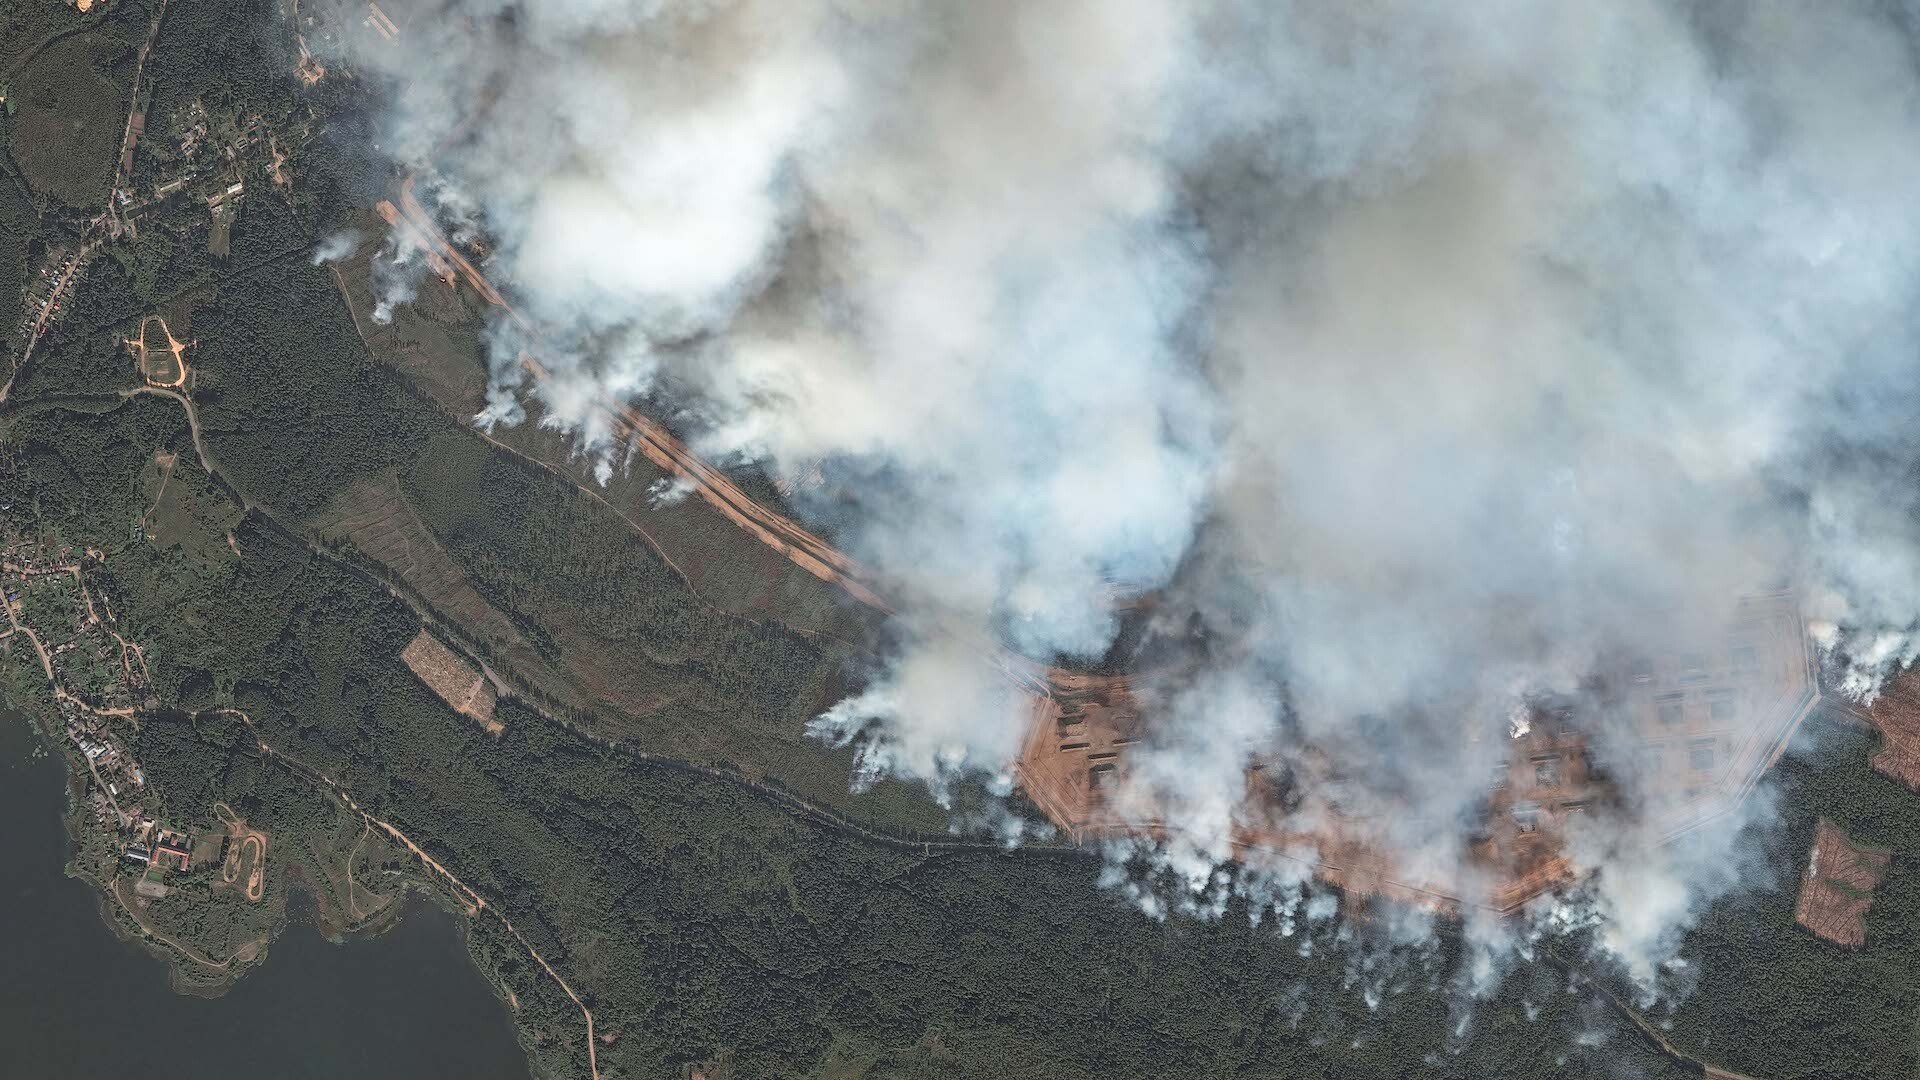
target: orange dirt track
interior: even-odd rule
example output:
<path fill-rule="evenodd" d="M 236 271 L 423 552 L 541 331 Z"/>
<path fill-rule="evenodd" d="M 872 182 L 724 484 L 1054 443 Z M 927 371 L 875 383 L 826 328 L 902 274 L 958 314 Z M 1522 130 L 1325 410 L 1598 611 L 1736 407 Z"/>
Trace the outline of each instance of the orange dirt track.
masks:
<path fill-rule="evenodd" d="M 876 573 L 784 515 L 757 502 L 721 471 L 703 461 L 661 424 L 630 407 L 603 401 L 599 406 L 614 432 L 631 440 L 656 466 L 689 482 L 701 499 L 729 520 L 816 577 L 840 587 L 860 603 L 885 615 L 897 612 L 896 604 L 884 594 Z M 537 337 L 536 329 L 462 253 L 451 244 L 412 193 L 412 176 L 401 185 L 398 205 L 382 201 L 376 212 L 429 254 L 432 266 L 445 269 L 445 276 L 466 281 L 484 301 L 506 313 L 530 337 Z M 1045 667 L 995 644 L 982 643 L 990 661 L 1018 684 L 1038 692 L 1053 689 L 1072 692 L 1115 680 Z M 530 353 L 522 352 L 520 362 L 533 379 L 544 384 L 554 378 L 550 370 Z"/>
<path fill-rule="evenodd" d="M 1725 652 L 1726 642 L 1694 643 L 1660 661 L 1658 675 L 1635 676 L 1634 701 L 1651 752 L 1690 767 L 1664 766 L 1657 825 L 1668 840 L 1732 809 L 1783 750 L 1787 739 L 1819 698 L 1797 611 L 1784 594 L 1744 600 L 1730 633 L 1735 654 Z M 1305 844 L 1318 854 L 1299 860 L 1342 888 L 1446 908 L 1474 905 L 1507 912 L 1574 873 L 1558 842 L 1563 829 L 1599 791 L 1587 776 L 1578 732 L 1549 725 L 1551 734 L 1513 741 L 1512 785 L 1500 780 L 1502 813 L 1491 838 L 1474 845 L 1479 872 L 1491 871 L 1491 887 L 1474 889 L 1453 881 L 1403 880 L 1390 853 L 1370 847 L 1363 825 L 1308 836 L 1257 823 L 1236 827 L 1233 848 L 1282 857 Z M 1125 774 L 1125 747 L 1137 741 L 1141 725 L 1130 676 L 1097 676 L 1040 664 L 977 632 L 968 641 L 984 660 L 1032 698 L 1030 727 L 1014 769 L 1021 788 L 1052 821 L 1076 839 L 1130 834 L 1164 837 L 1168 831 L 1153 805 L 1133 800 L 1123 810 L 1109 801 Z M 874 572 L 782 514 L 757 502 L 657 422 L 624 404 L 598 403 L 612 430 L 635 444 L 654 464 L 691 484 L 702 500 L 790 561 L 882 614 L 898 611 Z M 447 280 L 462 279 L 537 342 L 538 331 L 446 237 L 413 194 L 413 176 L 399 188 L 398 204 L 379 202 L 378 214 L 429 254 L 430 265 Z M 1267 787 L 1257 762 L 1249 768 L 1249 804 L 1237 821 L 1275 821 L 1260 793 Z M 1700 672 L 1674 670 L 1673 655 L 1691 659 L 1702 645 L 1716 657 Z M 535 382 L 551 382 L 552 372 L 528 351 L 519 360 Z M 1670 719 L 1662 705 L 1683 697 L 1682 721 Z"/>
<path fill-rule="evenodd" d="M 136 338 L 123 343 L 135 351 L 139 370 L 147 385 L 159 388 L 178 388 L 186 384 L 190 371 L 184 357 L 187 344 L 176 339 L 162 316 L 156 314 L 144 317 L 139 327 Z M 146 342 L 147 326 L 157 322 L 167 341 L 166 350 L 171 354 L 175 367 L 175 374 L 171 381 L 161 381 L 153 376 L 150 360 L 151 352 Z"/>

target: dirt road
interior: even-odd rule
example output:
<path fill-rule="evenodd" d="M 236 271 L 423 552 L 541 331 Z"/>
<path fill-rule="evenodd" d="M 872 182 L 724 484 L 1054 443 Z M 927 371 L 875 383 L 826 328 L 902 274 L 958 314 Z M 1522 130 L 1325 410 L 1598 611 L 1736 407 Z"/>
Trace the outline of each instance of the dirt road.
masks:
<path fill-rule="evenodd" d="M 691 483 L 699 496 L 727 518 L 817 577 L 838 585 L 862 603 L 884 613 L 893 614 L 896 606 L 884 596 L 872 571 L 791 520 L 757 502 L 720 471 L 705 463 L 662 425 L 631 408 L 604 401 L 598 405 L 615 432 L 630 439 L 657 466 Z M 467 282 L 486 302 L 507 314 L 531 338 L 537 338 L 537 329 L 513 307 L 480 270 L 446 239 L 435 221 L 413 194 L 414 178 L 410 176 L 401 184 L 398 207 L 384 202 L 378 208 L 383 218 L 404 232 L 452 274 Z M 529 352 L 521 354 L 522 365 L 537 382 L 551 382 L 553 374 Z"/>
<path fill-rule="evenodd" d="M 94 240 L 82 245 L 55 282 L 28 332 L 26 341 L 19 356 L 13 363 L 5 382 L 0 384 L 0 403 L 4 403 L 10 393 L 19 372 L 25 369 L 38 343 L 57 309 L 80 276 L 99 244 Z"/>
<path fill-rule="evenodd" d="M 147 385 L 155 388 L 176 389 L 184 386 L 188 379 L 189 369 L 184 357 L 186 344 L 175 338 L 164 317 L 154 313 L 143 318 L 134 338 L 123 342 L 136 351 L 137 362 L 140 373 Z M 167 351 L 171 354 L 175 367 L 174 376 L 169 380 L 155 379 L 151 365 L 151 351 L 146 342 L 147 326 L 157 322 L 167 341 Z"/>
<path fill-rule="evenodd" d="M 190 397 L 180 391 L 166 387 L 143 386 L 119 391 L 119 396 L 125 398 L 146 394 L 164 397 L 174 401 L 183 407 L 189 423 L 191 439 L 203 471 L 210 476 L 218 475 L 218 470 L 204 440 L 203 431 L 197 410 Z M 253 511 L 259 509 L 235 488 L 232 493 L 244 510 Z"/>
<path fill-rule="evenodd" d="M 586 1025 L 586 1043 L 592 1080 L 599 1080 L 594 1017 L 582 998 L 498 908 L 490 906 L 483 897 L 425 851 L 400 829 L 368 812 L 338 783 L 299 759 L 282 752 L 262 739 L 250 716 L 238 709 L 224 708 L 211 711 L 239 719 L 253 735 L 259 750 L 328 794 L 372 828 L 377 829 L 402 846 L 422 864 L 449 885 L 470 916 L 490 913 L 581 1011 Z"/>
<path fill-rule="evenodd" d="M 108 890 L 122 909 L 146 936 L 178 952 L 198 964 L 213 971 L 225 971 L 237 956 L 221 961 L 216 961 L 202 952 L 160 932 L 138 914 L 137 902 L 129 899 L 125 893 L 125 879 L 117 879 Z"/>
<path fill-rule="evenodd" d="M 782 514 L 755 500 L 722 472 L 701 459 L 663 425 L 628 406 L 604 400 L 596 405 L 613 432 L 628 440 L 660 468 L 691 484 L 695 494 L 733 523 L 809 573 L 840 588 L 862 604 L 883 614 L 895 614 L 899 607 L 885 592 L 880 575 Z M 384 219 L 405 233 L 454 276 L 467 282 L 489 305 L 499 308 L 531 339 L 538 340 L 538 329 L 509 303 L 501 292 L 449 241 L 413 193 L 414 177 L 410 176 L 401 184 L 397 204 L 382 202 L 377 208 Z M 969 644 L 1008 679 L 1028 691 L 1052 696 L 1096 693 L 1115 684 L 1124 684 L 1125 677 L 1087 675 L 1038 663 L 981 634 L 968 634 Z M 523 369 L 537 382 L 550 383 L 554 374 L 530 352 L 520 354 Z"/>
<path fill-rule="evenodd" d="M 166 0 L 160 0 L 154 7 L 148 33 L 138 52 L 131 88 L 129 115 L 125 124 L 114 182 L 109 196 L 108 215 L 112 222 L 111 234 L 118 237 L 126 223 L 118 216 L 120 195 L 129 193 L 133 158 L 138 139 L 143 132 L 145 115 L 140 106 L 140 94 L 144 68 L 153 51 L 164 17 Z"/>

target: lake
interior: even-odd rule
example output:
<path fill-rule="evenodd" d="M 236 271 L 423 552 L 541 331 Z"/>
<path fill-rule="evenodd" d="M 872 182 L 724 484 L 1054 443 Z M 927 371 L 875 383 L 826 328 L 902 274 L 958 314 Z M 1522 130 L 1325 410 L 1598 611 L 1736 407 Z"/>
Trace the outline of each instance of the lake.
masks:
<path fill-rule="evenodd" d="M 396 928 L 378 938 L 334 946 L 297 913 L 305 898 L 295 893 L 295 915 L 264 963 L 221 999 L 203 1000 L 171 992 L 165 963 L 117 937 L 102 919 L 96 890 L 63 874 L 69 846 L 63 822 L 65 773 L 62 757 L 33 753 L 41 743 L 24 718 L 0 704 L 0 821 L 7 823 L 6 869 L 0 872 L 0 915 L 5 951 L 0 957 L 0 1076 L 26 1078 L 137 1077 L 141 1080 L 256 1078 L 460 1078 L 464 1080 L 525 1080 L 530 1073 L 507 1010 L 469 961 L 456 918 L 429 904 L 415 903 Z"/>

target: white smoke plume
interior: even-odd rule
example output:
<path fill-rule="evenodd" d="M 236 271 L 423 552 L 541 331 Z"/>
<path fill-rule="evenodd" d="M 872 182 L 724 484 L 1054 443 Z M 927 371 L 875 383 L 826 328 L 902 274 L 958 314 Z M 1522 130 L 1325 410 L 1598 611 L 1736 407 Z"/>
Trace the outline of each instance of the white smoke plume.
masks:
<path fill-rule="evenodd" d="M 395 231 L 369 261 L 369 270 L 375 303 L 371 318 L 375 323 L 383 326 L 391 323 L 395 308 L 412 302 L 416 298 L 419 285 L 428 270 L 425 250 L 407 233 Z"/>
<path fill-rule="evenodd" d="M 497 240 L 496 275 L 543 331 L 554 382 L 523 387 L 511 328 L 502 327 L 488 420 L 514 421 L 524 392 L 613 464 L 620 453 L 591 403 L 671 388 L 701 421 L 697 449 L 819 485 L 851 513 L 842 539 L 906 599 L 909 646 L 875 682 L 816 722 L 822 735 L 861 743 L 864 776 L 1002 772 L 1027 716 L 994 670 L 928 626 L 965 624 L 1040 657 L 1099 658 L 1115 642 L 1114 588 L 1160 591 L 1140 652 L 1180 675 L 1148 688 L 1154 734 L 1135 754 L 1135 775 L 1181 831 L 1162 857 L 1194 905 L 1216 895 L 1250 751 L 1314 747 L 1335 763 L 1299 815 L 1390 798 L 1417 811 L 1391 827 L 1436 867 L 1459 862 L 1477 785 L 1523 699 L 1578 690 L 1598 664 L 1651 634 L 1724 621 L 1735 597 L 1790 579 L 1848 691 L 1865 696 L 1917 649 L 1915 286 L 1920 283 L 1920 88 L 1913 26 L 1879 6 L 1094 0 L 1047 4 L 829 0 L 454 0 L 392 41 L 348 42 L 346 61 L 391 85 L 390 148 L 462 193 L 458 221 Z M 1739 878 L 1733 841 L 1669 850 L 1631 879 L 1606 868 L 1641 845 L 1624 817 L 1575 852 L 1599 876 L 1581 899 L 1606 944 L 1648 982 L 1700 905 Z M 1274 912 L 1288 925 L 1319 910 L 1292 880 Z M 1502 963 L 1489 952 L 1466 977 L 1480 984 Z"/>
<path fill-rule="evenodd" d="M 358 230 L 346 229 L 332 233 L 316 244 L 309 258 L 310 264 L 316 266 L 326 265 L 345 258 L 358 248 L 362 238 Z"/>
<path fill-rule="evenodd" d="M 656 509 L 677 504 L 681 502 L 694 491 L 694 485 L 683 477 L 661 478 L 651 484 L 646 493 L 649 506 Z"/>

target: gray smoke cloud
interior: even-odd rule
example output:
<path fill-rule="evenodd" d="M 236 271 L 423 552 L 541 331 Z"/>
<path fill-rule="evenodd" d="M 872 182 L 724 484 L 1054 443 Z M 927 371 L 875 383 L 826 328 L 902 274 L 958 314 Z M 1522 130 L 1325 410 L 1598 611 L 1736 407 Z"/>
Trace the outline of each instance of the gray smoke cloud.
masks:
<path fill-rule="evenodd" d="M 498 241 L 493 269 L 546 338 L 553 383 L 523 386 L 511 329 L 502 328 L 490 420 L 513 421 L 527 392 L 613 469 L 622 455 L 590 405 L 670 387 L 688 404 L 700 452 L 764 466 L 839 510 L 843 542 L 899 590 L 909 644 L 873 684 L 816 722 L 823 736 L 862 743 L 864 770 L 932 778 L 1007 769 L 1028 718 L 1017 693 L 945 628 L 992 634 L 1035 656 L 1100 657 L 1117 634 L 1116 593 L 1160 590 L 1142 650 L 1173 673 L 1144 687 L 1152 726 L 1125 794 L 1178 827 L 1160 855 L 1194 911 L 1214 904 L 1254 749 L 1318 779 L 1294 814 L 1310 830 L 1338 806 L 1382 811 L 1380 828 L 1432 869 L 1459 865 L 1479 785 L 1529 700 L 1578 692 L 1607 658 L 1724 623 L 1738 597 L 1790 580 L 1843 688 L 1862 697 L 1916 653 L 1914 290 L 1920 241 L 1920 83 L 1910 22 L 1878 5 L 1128 2 L 938 4 L 871 0 L 455 1 L 391 40 L 346 34 L 346 62 L 390 84 L 389 149 L 440 176 L 443 208 Z M 1597 878 L 1533 911 L 1534 925 L 1585 924 L 1649 986 L 1701 905 L 1742 879 L 1738 827 L 1768 812 L 1752 802 L 1704 839 L 1658 850 L 1630 813 L 1598 816 L 1573 853 Z M 1607 760 L 1633 789 L 1632 759 Z M 1498 973 L 1491 950 L 1470 982 Z"/>

